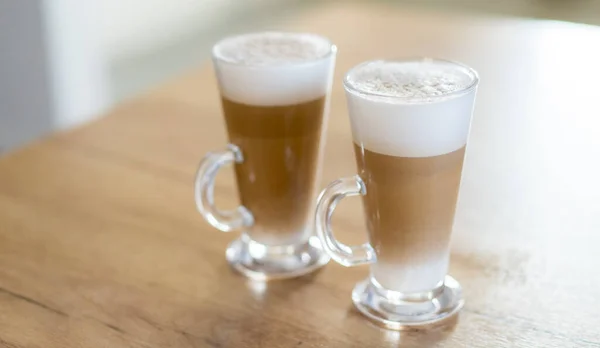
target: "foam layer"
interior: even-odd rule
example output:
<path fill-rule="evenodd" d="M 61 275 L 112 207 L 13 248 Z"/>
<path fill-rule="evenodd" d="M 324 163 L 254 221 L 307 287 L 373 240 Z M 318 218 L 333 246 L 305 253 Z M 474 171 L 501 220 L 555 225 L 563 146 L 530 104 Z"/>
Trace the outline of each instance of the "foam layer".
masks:
<path fill-rule="evenodd" d="M 475 72 L 461 65 L 443 61 L 422 60 L 418 61 L 397 62 L 377 61 L 362 64 L 352 69 L 346 76 L 345 85 L 354 141 L 360 146 L 381 154 L 405 157 L 427 157 L 440 155 L 452 152 L 464 146 L 467 141 L 478 79 Z"/>
<path fill-rule="evenodd" d="M 248 34 L 226 38 L 215 45 L 213 49 L 213 58 L 222 95 L 228 99 L 241 103 L 252 105 L 270 106 L 295 104 L 319 98 L 327 94 L 330 89 L 335 59 L 335 48 L 327 39 L 313 34 L 270 32 Z"/>
<path fill-rule="evenodd" d="M 406 293 L 415 293 L 433 290 L 447 274 L 449 258 L 447 254 L 443 254 L 436 258 L 432 258 L 427 262 L 409 265 L 388 263 L 380 261 L 371 266 L 371 273 L 377 282 L 386 289 Z"/>

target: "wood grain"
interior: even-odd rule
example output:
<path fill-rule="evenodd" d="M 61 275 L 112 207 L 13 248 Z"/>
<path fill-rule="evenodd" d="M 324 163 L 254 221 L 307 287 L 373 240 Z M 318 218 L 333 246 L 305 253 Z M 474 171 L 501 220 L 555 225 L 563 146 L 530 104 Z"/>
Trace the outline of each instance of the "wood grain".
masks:
<path fill-rule="evenodd" d="M 426 331 L 390 332 L 374 327 L 351 307 L 350 292 L 354 284 L 367 275 L 367 268 L 347 269 L 332 263 L 314 275 L 289 281 L 253 283 L 230 271 L 224 258 L 224 248 L 235 236 L 214 231 L 195 213 L 191 182 L 199 158 L 207 151 L 225 146 L 225 135 L 213 73 L 208 64 L 115 109 L 109 115 L 90 125 L 34 143 L 0 159 L 0 346 L 7 347 L 556 347 L 600 347 L 598 248 L 600 244 L 600 154 L 598 86 L 600 51 L 591 43 L 600 41 L 600 28 L 564 23 L 451 15 L 401 7 L 332 3 L 283 19 L 285 29 L 314 31 L 328 36 L 340 46 L 328 136 L 323 183 L 355 172 L 345 101 L 340 83 L 343 73 L 358 62 L 372 58 L 424 55 L 464 61 L 479 71 L 481 79 L 457 216 L 451 260 L 451 272 L 463 285 L 467 303 L 456 322 Z M 340 238 L 349 243 L 366 239 L 359 200 L 345 200 L 336 214 L 335 227 Z M 217 189 L 219 204 L 233 206 L 236 202 L 231 172 L 221 175 Z"/>

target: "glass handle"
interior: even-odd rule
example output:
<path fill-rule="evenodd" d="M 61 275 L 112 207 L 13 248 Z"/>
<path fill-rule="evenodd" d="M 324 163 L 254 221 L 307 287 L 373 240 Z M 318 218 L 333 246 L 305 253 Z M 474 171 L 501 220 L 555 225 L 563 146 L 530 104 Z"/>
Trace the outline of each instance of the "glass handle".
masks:
<path fill-rule="evenodd" d="M 367 243 L 355 246 L 348 246 L 336 240 L 331 229 L 331 221 L 336 205 L 344 198 L 348 196 L 362 195 L 366 195 L 366 188 L 361 178 L 356 176 L 335 180 L 324 189 L 319 196 L 316 211 L 316 231 L 327 253 L 337 262 L 344 266 L 348 267 L 372 263 L 376 261 L 376 255 L 371 245 Z"/>
<path fill-rule="evenodd" d="M 241 151 L 237 146 L 230 144 L 225 151 L 211 152 L 206 155 L 200 163 L 195 180 L 194 190 L 197 209 L 207 222 L 214 227 L 224 232 L 228 232 L 253 225 L 253 217 L 249 210 L 241 205 L 234 210 L 228 211 L 220 211 L 215 207 L 214 198 L 214 188 L 216 176 L 221 168 L 225 165 L 243 162 L 243 156 Z"/>

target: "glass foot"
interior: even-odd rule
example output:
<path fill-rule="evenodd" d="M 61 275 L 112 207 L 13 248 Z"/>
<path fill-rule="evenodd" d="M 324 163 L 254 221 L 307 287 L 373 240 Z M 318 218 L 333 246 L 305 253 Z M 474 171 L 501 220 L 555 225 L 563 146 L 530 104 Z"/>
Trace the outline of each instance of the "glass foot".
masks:
<path fill-rule="evenodd" d="M 357 284 L 352 293 L 352 299 L 357 309 L 375 323 L 388 329 L 399 330 L 427 326 L 449 318 L 458 313 L 465 303 L 462 297 L 462 290 L 459 283 L 452 277 L 446 276 L 443 284 L 433 291 L 419 294 L 403 294 L 399 292 L 386 290 L 370 279 Z"/>
<path fill-rule="evenodd" d="M 254 241 L 243 235 L 241 238 L 234 241 L 228 246 L 226 253 L 226 258 L 230 264 L 235 270 L 252 279 L 257 280 L 283 279 L 301 276 L 312 272 L 328 263 L 330 259 L 321 246 L 320 242 L 316 236 L 310 237 L 308 242 L 302 244 L 287 246 L 268 246 Z"/>

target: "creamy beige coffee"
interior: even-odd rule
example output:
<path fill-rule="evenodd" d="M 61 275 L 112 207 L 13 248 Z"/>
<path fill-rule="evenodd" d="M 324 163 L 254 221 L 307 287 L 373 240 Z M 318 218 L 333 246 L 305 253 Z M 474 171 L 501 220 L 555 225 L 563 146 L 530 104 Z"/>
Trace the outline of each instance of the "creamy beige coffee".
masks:
<path fill-rule="evenodd" d="M 435 277 L 443 277 L 446 266 L 439 264 L 447 255 L 461 176 L 465 147 L 447 154 L 436 156 L 419 158 L 390 156 L 364 149 L 354 144 L 358 171 L 366 186 L 368 195 L 363 196 L 363 203 L 369 234 L 370 243 L 378 254 L 378 261 L 384 265 L 393 265 L 410 268 L 414 265 L 432 265 L 434 269 L 441 273 Z"/>
<path fill-rule="evenodd" d="M 241 203 L 252 212 L 254 219 L 252 238 L 260 240 L 271 240 L 276 239 L 283 244 L 290 243 L 305 233 L 307 221 L 313 212 L 317 172 L 319 161 L 325 96 L 297 104 L 278 106 L 256 106 L 242 104 L 223 98 L 222 101 L 230 142 L 240 147 L 243 151 L 244 161 L 235 166 L 238 190 Z"/>
<path fill-rule="evenodd" d="M 253 240 L 270 246 L 295 244 L 307 240 L 312 233 L 312 215 L 316 197 L 316 185 L 320 162 L 326 112 L 326 96 L 330 88 L 333 60 L 330 56 L 332 44 L 321 37 L 310 34 L 268 33 L 238 35 L 222 42 L 214 49 L 223 108 L 230 142 L 240 147 L 244 160 L 235 166 L 237 185 L 241 202 L 253 214 L 254 224 L 245 233 Z"/>
<path fill-rule="evenodd" d="M 352 70 L 345 80 L 358 172 L 366 187 L 363 203 L 370 241 L 377 255 L 377 262 L 372 265 L 371 272 L 374 280 L 387 289 L 408 293 L 428 291 L 441 284 L 447 272 L 449 256 L 449 246 L 458 194 L 475 90 L 467 89 L 477 78 L 468 70 L 446 62 L 373 62 Z"/>

